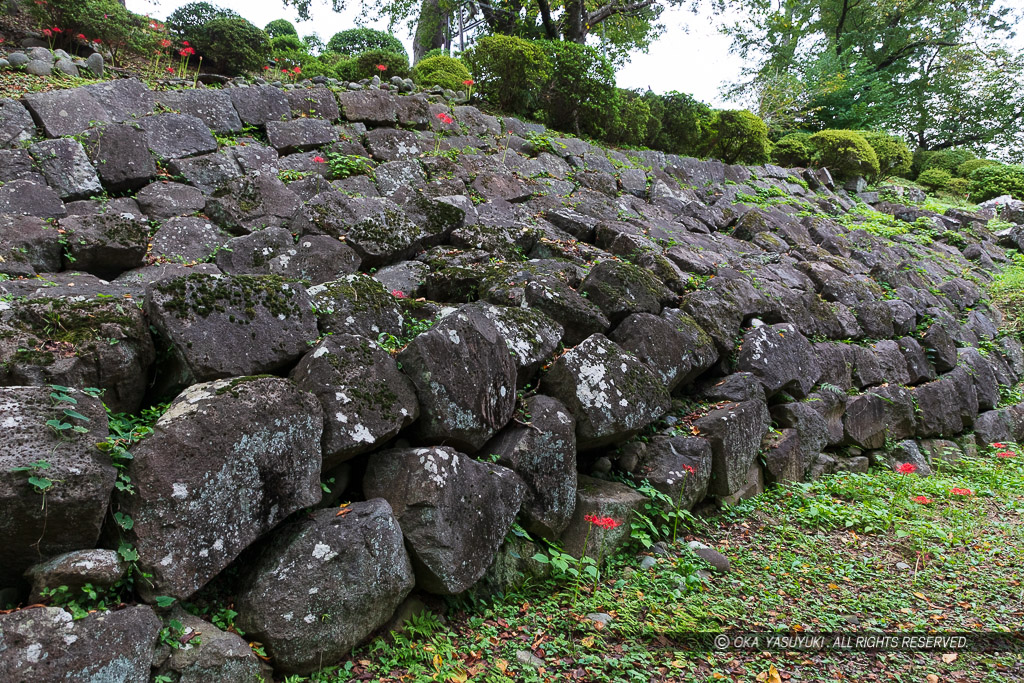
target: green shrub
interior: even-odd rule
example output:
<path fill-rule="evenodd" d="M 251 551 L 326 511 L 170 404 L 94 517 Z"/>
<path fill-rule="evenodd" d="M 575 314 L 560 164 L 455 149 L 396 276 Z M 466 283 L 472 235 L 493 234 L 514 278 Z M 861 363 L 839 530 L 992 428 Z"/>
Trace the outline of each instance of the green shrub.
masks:
<path fill-rule="evenodd" d="M 539 88 L 550 79 L 551 64 L 541 47 L 535 42 L 512 36 L 502 35 L 483 36 L 461 56 L 468 66 L 476 83 L 475 87 L 481 96 L 505 112 L 530 116 L 537 105 Z"/>
<path fill-rule="evenodd" d="M 326 51 L 326 47 L 318 34 L 311 34 L 306 36 L 302 37 L 302 41 L 307 51 L 312 54 L 318 55 Z"/>
<path fill-rule="evenodd" d="M 906 177 L 910 174 L 912 163 L 912 154 L 909 147 L 903 139 L 883 132 L 875 131 L 860 131 L 860 133 L 872 148 L 877 156 L 879 164 L 879 172 L 873 180 L 875 181 L 894 176 Z"/>
<path fill-rule="evenodd" d="M 599 52 L 596 48 L 568 41 L 535 41 L 544 52 L 551 66 L 549 79 L 544 85 L 534 84 L 534 88 L 541 87 L 541 106 L 546 124 L 552 128 L 602 139 L 608 135 L 613 127 L 618 103 L 618 94 L 615 85 L 615 71 L 610 61 Z"/>
<path fill-rule="evenodd" d="M 703 156 L 709 156 L 730 164 L 765 164 L 770 158 L 770 143 L 768 139 L 768 129 L 763 120 L 747 110 L 718 110 L 709 128 L 709 140 L 706 144 Z"/>
<path fill-rule="evenodd" d="M 166 23 L 169 28 L 185 39 L 190 41 L 198 37 L 197 33 L 200 28 L 214 19 L 229 18 L 237 18 L 241 16 L 232 10 L 213 5 L 206 2 L 196 2 L 181 6 L 169 15 Z"/>
<path fill-rule="evenodd" d="M 812 137 L 810 133 L 798 132 L 789 134 L 778 140 L 772 151 L 772 159 L 774 163 L 784 167 L 806 167 L 810 165 L 813 150 L 807 141 Z"/>
<path fill-rule="evenodd" d="M 652 123 L 651 107 L 647 99 L 632 91 L 619 89 L 617 95 L 617 103 L 614 120 L 608 141 L 623 146 L 638 147 L 644 145 L 647 139 L 649 127 Z"/>
<path fill-rule="evenodd" d="M 928 160 L 935 152 L 918 147 L 913 154 L 911 172 L 912 177 L 916 178 L 924 168 Z"/>
<path fill-rule="evenodd" d="M 451 56 L 448 51 L 443 48 L 434 48 L 422 56 L 421 61 L 427 59 L 434 57 L 441 56 L 447 57 Z"/>
<path fill-rule="evenodd" d="M 233 76 L 247 72 L 260 70 L 270 57 L 271 48 L 269 38 L 261 29 L 241 17 L 215 18 L 202 26 L 197 33 L 194 44 L 197 50 L 218 72 Z"/>
<path fill-rule="evenodd" d="M 879 162 L 875 152 L 861 134 L 851 130 L 825 130 L 812 135 L 808 141 L 813 150 L 812 161 L 815 165 L 828 168 L 838 178 L 858 176 L 876 176 L 879 172 Z"/>
<path fill-rule="evenodd" d="M 976 154 L 966 149 L 957 148 L 953 149 L 946 149 L 933 151 L 928 155 L 921 168 L 922 171 L 930 169 L 939 169 L 947 171 L 952 175 L 963 162 L 978 158 Z"/>
<path fill-rule="evenodd" d="M 298 32 L 292 23 L 284 19 L 277 19 L 268 23 L 263 31 L 272 39 L 284 36 L 294 36 L 298 37 Z"/>
<path fill-rule="evenodd" d="M 645 95 L 651 110 L 651 122 L 648 127 L 647 144 L 650 148 L 672 153 L 698 157 L 702 152 L 714 118 L 714 111 L 707 105 L 684 93 L 673 91 L 663 95 L 651 93 Z"/>
<path fill-rule="evenodd" d="M 401 54 L 405 56 L 407 69 L 408 67 L 408 54 L 403 44 L 394 36 L 388 33 L 368 28 L 359 28 L 338 32 L 327 42 L 327 50 L 341 54 L 352 56 L 371 51 L 381 51 L 391 53 Z"/>
<path fill-rule="evenodd" d="M 949 171 L 939 168 L 927 168 L 921 172 L 917 179 L 918 183 L 933 192 L 944 190 L 952 179 L 952 175 Z"/>
<path fill-rule="evenodd" d="M 31 16 L 44 26 L 61 27 L 64 31 L 57 35 L 57 44 L 68 44 L 70 37 L 81 33 L 93 40 L 99 40 L 110 49 L 115 62 L 124 51 L 151 54 L 157 47 L 159 34 L 149 29 L 149 20 L 126 10 L 124 6 L 115 0 L 50 0 L 44 3 L 27 5 Z"/>
<path fill-rule="evenodd" d="M 954 177 L 946 184 L 945 191 L 960 198 L 966 197 L 970 191 L 971 187 L 971 181 L 965 178 Z"/>
<path fill-rule="evenodd" d="M 983 166 L 972 171 L 969 178 L 971 182 L 971 197 L 973 201 L 983 201 L 1003 195 L 1009 195 L 1020 200 L 1024 200 L 1024 166 L 1016 165 L 1000 165 Z"/>
<path fill-rule="evenodd" d="M 1001 162 L 995 160 L 985 159 L 971 159 L 960 164 L 956 169 L 955 175 L 962 178 L 969 178 L 971 173 L 976 169 L 986 166 L 997 165 L 1001 165 Z"/>
<path fill-rule="evenodd" d="M 418 85 L 428 88 L 437 85 L 454 91 L 467 90 L 468 86 L 463 83 L 471 78 L 468 68 L 458 59 L 440 55 L 430 57 L 426 57 L 416 64 L 411 71 L 413 81 Z"/>
<path fill-rule="evenodd" d="M 297 35 L 286 34 L 271 39 L 270 44 L 273 52 L 307 52 L 306 45 L 301 41 Z"/>
<path fill-rule="evenodd" d="M 409 64 L 408 57 L 403 53 L 388 52 L 380 50 L 371 50 L 357 55 L 351 62 L 349 68 L 352 75 L 349 80 L 359 80 L 379 75 L 383 81 L 394 76 L 404 78 L 409 76 Z M 377 65 L 383 65 L 388 68 L 384 70 L 379 69 Z"/>

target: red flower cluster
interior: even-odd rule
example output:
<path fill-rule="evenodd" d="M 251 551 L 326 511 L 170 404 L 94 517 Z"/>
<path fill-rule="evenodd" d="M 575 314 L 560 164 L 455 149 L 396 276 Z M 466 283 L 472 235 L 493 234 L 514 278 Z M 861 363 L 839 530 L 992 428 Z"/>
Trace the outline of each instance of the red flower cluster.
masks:
<path fill-rule="evenodd" d="M 166 48 L 170 47 L 172 45 L 172 41 L 169 39 L 164 38 L 160 42 L 161 47 Z"/>
<path fill-rule="evenodd" d="M 445 112 L 439 112 L 436 116 L 443 124 L 449 125 L 453 123 L 454 119 Z"/>
<path fill-rule="evenodd" d="M 926 505 L 932 503 L 932 499 L 925 497 L 927 496 L 919 495 L 915 497 L 914 496 L 913 501 L 917 503 Z"/>
<path fill-rule="evenodd" d="M 973 496 L 973 491 L 969 489 L 961 488 L 952 488 L 949 492 L 953 495 L 968 496 Z"/>
<path fill-rule="evenodd" d="M 378 70 L 382 72 L 387 70 L 388 69 L 387 65 L 383 64 L 377 64 L 376 67 Z"/>
<path fill-rule="evenodd" d="M 396 289 L 391 291 L 392 296 L 393 296 L 397 298 L 406 298 L 406 294 L 400 290 Z"/>
<path fill-rule="evenodd" d="M 610 517 L 598 517 L 595 515 L 587 515 L 584 517 L 585 521 L 599 528 L 610 530 L 618 527 L 622 523 Z"/>
<path fill-rule="evenodd" d="M 188 57 L 196 54 L 195 48 L 189 47 L 185 47 L 180 50 L 179 53 L 182 57 Z"/>
<path fill-rule="evenodd" d="M 690 465 L 685 464 L 681 466 L 683 470 L 692 475 L 696 475 L 696 471 L 694 467 Z"/>
<path fill-rule="evenodd" d="M 472 79 L 467 79 L 463 81 L 463 85 L 471 86 L 475 84 L 475 81 Z"/>
<path fill-rule="evenodd" d="M 994 443 L 990 444 L 993 448 L 1006 448 L 1006 444 L 999 442 L 992 442 Z"/>
<path fill-rule="evenodd" d="M 76 38 L 82 41 L 87 42 L 89 42 L 87 38 L 84 34 L 80 33 L 76 35 Z"/>
<path fill-rule="evenodd" d="M 902 463 L 895 469 L 898 473 L 906 475 L 907 474 L 911 474 L 917 471 L 917 467 L 911 463 Z"/>
<path fill-rule="evenodd" d="M 1003 451 L 996 453 L 996 457 L 1001 458 L 1011 458 L 1016 457 L 1016 454 L 1011 451 Z"/>
<path fill-rule="evenodd" d="M 313 161 L 317 163 L 326 163 L 326 159 L 321 156 L 317 155 L 312 158 Z"/>
<path fill-rule="evenodd" d="M 172 74 L 176 71 L 175 70 L 174 67 L 170 66 L 169 65 L 166 69 L 166 72 Z"/>

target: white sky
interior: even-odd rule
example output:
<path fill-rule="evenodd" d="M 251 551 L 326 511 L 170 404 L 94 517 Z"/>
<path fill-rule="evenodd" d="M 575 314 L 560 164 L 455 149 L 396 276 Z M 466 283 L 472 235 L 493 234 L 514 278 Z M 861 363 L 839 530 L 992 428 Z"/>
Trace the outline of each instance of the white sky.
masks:
<path fill-rule="evenodd" d="M 719 107 L 726 105 L 717 92 L 724 81 L 736 80 L 743 62 L 739 57 L 728 53 L 729 39 L 717 33 L 715 19 L 708 14 L 696 15 L 681 8 L 668 8 L 661 17 L 667 29 L 664 35 L 652 45 L 648 54 L 635 54 L 630 63 L 618 72 L 617 80 L 620 87 L 650 89 L 660 93 L 676 90 L 694 95 L 698 99 Z M 285 8 L 280 0 L 208 0 L 213 4 L 232 9 L 259 27 L 263 27 L 273 19 L 284 18 L 293 21 L 300 35 L 317 33 L 325 42 L 336 32 L 357 26 L 359 0 L 349 0 L 350 8 L 342 13 L 331 12 L 329 0 L 313 0 L 311 21 L 299 23 L 294 8 Z M 162 19 L 189 0 L 127 0 L 128 10 Z M 403 26 L 395 29 L 399 38 L 411 49 L 411 41 Z M 387 30 L 387 21 L 383 20 L 364 24 L 369 27 Z"/>

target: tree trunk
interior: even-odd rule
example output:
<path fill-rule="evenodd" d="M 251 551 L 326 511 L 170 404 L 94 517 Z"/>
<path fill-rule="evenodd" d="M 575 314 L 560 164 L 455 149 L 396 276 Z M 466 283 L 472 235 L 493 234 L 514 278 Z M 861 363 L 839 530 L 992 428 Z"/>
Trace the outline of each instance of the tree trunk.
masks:
<path fill-rule="evenodd" d="M 413 42 L 413 65 L 421 60 L 425 54 L 434 49 L 445 47 L 445 30 L 448 24 L 450 13 L 442 9 L 439 0 L 422 0 L 421 7 Z"/>

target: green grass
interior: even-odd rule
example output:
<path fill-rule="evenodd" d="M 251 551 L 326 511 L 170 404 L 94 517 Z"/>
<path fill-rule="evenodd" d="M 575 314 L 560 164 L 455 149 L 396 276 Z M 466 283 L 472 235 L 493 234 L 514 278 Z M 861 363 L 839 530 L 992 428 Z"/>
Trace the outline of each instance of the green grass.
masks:
<path fill-rule="evenodd" d="M 929 673 L 944 681 L 1012 681 L 1024 676 L 1020 661 L 1010 656 L 963 652 L 949 662 L 938 653 L 739 652 L 721 653 L 677 650 L 658 637 L 692 630 L 874 631 L 1019 631 L 1024 607 L 1024 456 L 996 458 L 994 448 L 978 457 L 939 465 L 931 478 L 874 469 L 870 474 L 837 474 L 815 482 L 778 486 L 690 529 L 732 559 L 732 571 L 701 580 L 696 573 L 703 565 L 679 544 L 657 557 L 653 569 L 639 570 L 641 557 L 630 551 L 613 558 L 598 582 L 583 580 L 577 601 L 573 581 L 531 581 L 494 600 L 448 599 L 408 623 L 405 632 L 379 638 L 354 652 L 348 661 L 305 680 L 456 681 L 623 681 L 762 680 L 773 665 L 783 677 L 806 681 L 863 680 L 869 670 L 881 680 L 925 681 Z M 545 661 L 541 671 L 516 659 L 524 649 Z M 610 614 L 614 621 L 602 628 L 584 616 L 595 611 Z M 969 496 L 950 493 L 955 488 L 972 490 Z M 927 496 L 929 504 L 914 502 L 915 496 Z"/>
<path fill-rule="evenodd" d="M 990 287 L 991 302 L 1006 316 L 1002 326 L 1004 330 L 1024 339 L 1024 257 L 1018 254 L 1013 254 L 1013 261 L 997 273 Z"/>

